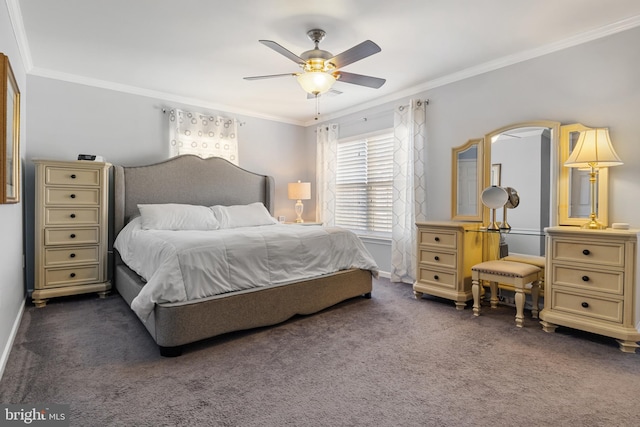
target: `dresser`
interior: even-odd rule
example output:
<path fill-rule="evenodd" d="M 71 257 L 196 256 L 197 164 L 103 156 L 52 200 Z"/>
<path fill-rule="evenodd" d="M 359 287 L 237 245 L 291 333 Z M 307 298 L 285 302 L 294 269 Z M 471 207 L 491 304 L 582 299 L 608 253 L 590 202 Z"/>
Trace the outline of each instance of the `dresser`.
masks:
<path fill-rule="evenodd" d="M 454 301 L 458 310 L 463 310 L 468 300 L 472 299 L 471 282 L 471 266 L 482 262 L 483 233 L 477 232 L 480 225 L 475 223 L 437 222 L 416 222 L 418 235 L 417 248 L 417 254 L 416 281 L 413 285 L 414 294 L 417 299 L 421 298 L 423 294 L 427 294 L 447 299 Z"/>
<path fill-rule="evenodd" d="M 35 280 L 32 298 L 36 307 L 44 307 L 49 298 L 70 295 L 95 292 L 104 298 L 111 288 L 107 275 L 108 235 L 108 172 L 111 165 L 107 163 L 88 161 L 59 161 L 35 160 L 36 169 L 35 178 Z"/>
<path fill-rule="evenodd" d="M 634 353 L 640 339 L 640 296 L 636 287 L 639 279 L 638 264 L 638 250 L 637 246 L 639 230 L 584 230 L 573 227 L 551 227 L 546 229 L 546 255 L 545 307 L 540 313 L 541 323 L 545 332 L 554 332 L 558 325 L 616 338 L 622 351 Z"/>

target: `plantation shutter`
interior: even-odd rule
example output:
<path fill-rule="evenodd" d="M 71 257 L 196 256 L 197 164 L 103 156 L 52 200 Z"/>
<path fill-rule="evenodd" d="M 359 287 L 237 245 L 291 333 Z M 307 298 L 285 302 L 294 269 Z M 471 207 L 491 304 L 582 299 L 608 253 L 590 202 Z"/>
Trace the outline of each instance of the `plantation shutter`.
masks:
<path fill-rule="evenodd" d="M 336 194 L 336 212 L 335 221 L 337 225 L 356 231 L 389 236 L 391 232 L 392 204 L 393 159 L 393 134 L 386 134 L 380 136 L 338 143 L 337 155 Z"/>

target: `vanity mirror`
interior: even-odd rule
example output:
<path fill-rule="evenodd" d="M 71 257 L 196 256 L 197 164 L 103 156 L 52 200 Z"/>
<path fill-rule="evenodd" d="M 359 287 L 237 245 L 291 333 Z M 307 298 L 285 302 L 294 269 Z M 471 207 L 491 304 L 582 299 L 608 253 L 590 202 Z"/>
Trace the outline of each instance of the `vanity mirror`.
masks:
<path fill-rule="evenodd" d="M 560 145 L 559 162 L 561 166 L 559 176 L 559 213 L 558 224 L 582 226 L 590 215 L 590 194 L 589 171 L 578 168 L 570 168 L 562 166 L 569 157 L 576 145 L 580 132 L 591 129 L 581 124 L 561 125 L 560 132 Z M 595 200 L 598 221 L 604 225 L 608 225 L 608 167 L 598 169 Z"/>
<path fill-rule="evenodd" d="M 484 169 L 483 168 L 483 139 L 473 139 L 461 146 L 452 148 L 452 220 L 482 222 L 482 207 L 479 201 L 483 186 Z"/>

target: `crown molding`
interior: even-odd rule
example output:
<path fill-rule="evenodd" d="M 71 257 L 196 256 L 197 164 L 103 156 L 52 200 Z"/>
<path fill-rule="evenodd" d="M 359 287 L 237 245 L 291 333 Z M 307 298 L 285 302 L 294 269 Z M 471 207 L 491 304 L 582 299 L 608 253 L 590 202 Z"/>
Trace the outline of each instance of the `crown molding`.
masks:
<path fill-rule="evenodd" d="M 33 62 L 24 26 L 24 22 L 18 0 L 5 0 L 9 15 L 9 17 L 17 42 L 19 52 L 26 72 L 29 73 L 33 67 Z"/>

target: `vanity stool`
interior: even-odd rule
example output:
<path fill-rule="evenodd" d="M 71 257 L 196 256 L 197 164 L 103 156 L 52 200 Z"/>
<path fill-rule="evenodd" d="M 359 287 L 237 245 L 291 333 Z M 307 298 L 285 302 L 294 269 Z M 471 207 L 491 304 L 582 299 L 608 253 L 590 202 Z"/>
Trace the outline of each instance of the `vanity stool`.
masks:
<path fill-rule="evenodd" d="M 473 312 L 474 316 L 480 316 L 481 280 L 489 281 L 491 290 L 491 307 L 496 309 L 498 301 L 497 295 L 498 283 L 508 284 L 514 286 L 515 292 L 516 314 L 515 320 L 517 327 L 522 327 L 524 320 L 525 285 L 531 283 L 531 293 L 534 300 L 534 308 L 537 304 L 537 299 L 539 292 L 539 285 L 542 274 L 542 269 L 534 265 L 518 262 L 496 260 L 483 262 L 472 267 L 472 293 L 474 301 L 473 308 Z"/>

